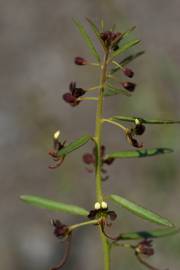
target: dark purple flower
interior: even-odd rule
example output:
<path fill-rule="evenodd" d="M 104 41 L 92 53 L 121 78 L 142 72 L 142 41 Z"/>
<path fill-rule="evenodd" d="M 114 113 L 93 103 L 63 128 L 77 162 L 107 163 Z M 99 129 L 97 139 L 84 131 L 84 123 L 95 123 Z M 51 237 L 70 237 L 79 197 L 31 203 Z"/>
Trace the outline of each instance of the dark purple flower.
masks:
<path fill-rule="evenodd" d="M 54 227 L 54 232 L 55 236 L 59 238 L 63 238 L 68 235 L 69 231 L 69 229 L 67 225 L 63 224 L 58 220 L 52 220 L 52 224 Z"/>
<path fill-rule="evenodd" d="M 144 239 L 146 240 L 144 240 L 139 243 L 138 244 L 135 249 L 136 252 L 140 254 L 147 255 L 145 256 L 150 256 L 154 255 L 154 250 L 152 246 L 152 240 Z"/>
<path fill-rule="evenodd" d="M 131 82 L 125 82 L 121 83 L 124 88 L 131 92 L 133 92 L 135 90 L 136 84 Z"/>
<path fill-rule="evenodd" d="M 146 129 L 144 125 L 140 124 L 137 124 L 134 129 L 135 134 L 137 135 L 141 135 L 145 132 L 145 128 Z"/>
<path fill-rule="evenodd" d="M 86 65 L 87 64 L 87 60 L 81 57 L 75 57 L 74 62 L 76 65 Z"/>
<path fill-rule="evenodd" d="M 70 92 L 64 94 L 63 97 L 64 101 L 68 103 L 72 106 L 77 106 L 80 102 L 81 101 L 77 99 L 82 96 L 87 92 L 85 90 L 81 88 L 77 88 L 76 86 L 76 82 L 74 81 L 72 81 L 69 85 L 69 90 Z"/>
<path fill-rule="evenodd" d="M 143 146 L 143 144 L 138 142 L 133 136 L 134 134 L 134 129 L 127 129 L 126 132 L 126 136 L 129 143 L 133 146 L 137 148 L 142 148 Z"/>
<path fill-rule="evenodd" d="M 104 31 L 106 32 L 102 32 L 100 35 L 100 37 L 103 41 L 106 47 L 109 48 L 111 45 L 113 49 L 114 50 L 118 49 L 118 44 L 121 38 L 122 38 L 122 34 L 120 32 Z"/>
<path fill-rule="evenodd" d="M 63 96 L 64 101 L 68 103 L 72 106 L 75 106 L 79 104 L 79 101 L 76 100 L 77 98 L 71 94 L 69 93 L 65 93 Z"/>

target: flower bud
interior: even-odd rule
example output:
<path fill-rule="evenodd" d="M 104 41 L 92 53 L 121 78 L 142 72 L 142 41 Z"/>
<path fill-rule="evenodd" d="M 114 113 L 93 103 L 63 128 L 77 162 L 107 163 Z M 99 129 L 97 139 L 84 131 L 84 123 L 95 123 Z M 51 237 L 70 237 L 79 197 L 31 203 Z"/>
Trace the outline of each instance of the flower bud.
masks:
<path fill-rule="evenodd" d="M 133 92 L 135 90 L 136 84 L 131 82 L 123 82 L 122 85 L 124 88 L 131 92 Z"/>
<path fill-rule="evenodd" d="M 74 62 L 76 65 L 86 65 L 87 64 L 87 60 L 81 57 L 75 57 Z"/>
<path fill-rule="evenodd" d="M 135 75 L 134 74 L 133 70 L 129 68 L 125 68 L 123 71 L 124 75 L 130 78 L 131 78 Z"/>
<path fill-rule="evenodd" d="M 63 96 L 64 101 L 66 101 L 66 102 L 71 104 L 75 102 L 76 101 L 76 97 L 73 96 L 73 95 L 69 93 L 65 93 Z"/>

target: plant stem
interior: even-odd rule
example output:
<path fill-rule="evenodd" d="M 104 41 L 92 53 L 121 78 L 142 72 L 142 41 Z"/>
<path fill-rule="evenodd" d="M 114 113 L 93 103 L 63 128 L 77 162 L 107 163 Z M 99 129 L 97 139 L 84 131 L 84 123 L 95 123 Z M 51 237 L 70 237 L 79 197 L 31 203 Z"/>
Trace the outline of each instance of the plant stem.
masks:
<path fill-rule="evenodd" d="M 96 121 L 96 129 L 95 133 L 96 147 L 97 152 L 96 155 L 96 195 L 97 201 L 101 202 L 103 201 L 102 188 L 101 169 L 101 137 L 102 123 L 101 118 L 102 120 L 103 106 L 103 97 L 104 87 L 107 77 L 107 64 L 109 53 L 109 51 L 107 51 L 104 57 L 104 61 L 102 65 L 100 82 L 100 86 L 98 100 L 97 104 Z"/>
<path fill-rule="evenodd" d="M 102 63 L 101 69 L 100 86 L 97 105 L 96 120 L 96 129 L 95 133 L 96 149 L 96 198 L 98 202 L 102 202 L 103 200 L 102 184 L 101 169 L 101 138 L 102 124 L 103 104 L 103 97 L 104 87 L 106 82 L 107 76 L 107 68 L 109 55 L 109 51 L 108 49 L 105 53 L 103 64 Z M 103 248 L 104 260 L 104 270 L 110 270 L 110 251 L 109 242 L 102 232 L 100 227 L 100 235 Z"/>
<path fill-rule="evenodd" d="M 92 221 L 88 221 L 76 224 L 69 226 L 69 230 L 72 231 L 75 229 L 76 229 L 83 226 L 92 225 L 92 224 L 97 225 L 99 221 L 100 220 L 90 220 Z"/>
<path fill-rule="evenodd" d="M 97 101 L 97 97 L 81 97 L 76 100 L 80 101 L 85 100 L 90 100 Z"/>
<path fill-rule="evenodd" d="M 104 118 L 103 120 L 102 118 L 102 122 L 106 122 L 114 125 L 120 128 L 124 131 L 126 132 L 127 129 L 125 129 L 127 128 L 122 125 L 110 119 L 108 119 Z"/>

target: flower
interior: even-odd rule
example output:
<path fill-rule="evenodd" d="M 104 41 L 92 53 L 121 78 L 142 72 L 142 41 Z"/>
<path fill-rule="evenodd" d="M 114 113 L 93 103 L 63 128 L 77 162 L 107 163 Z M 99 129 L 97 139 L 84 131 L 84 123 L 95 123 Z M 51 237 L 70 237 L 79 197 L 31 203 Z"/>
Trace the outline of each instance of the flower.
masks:
<path fill-rule="evenodd" d="M 63 238 L 69 234 L 69 229 L 67 225 L 61 223 L 60 220 L 52 220 L 51 222 L 54 227 L 54 235 L 58 238 Z"/>
<path fill-rule="evenodd" d="M 72 81 L 69 85 L 69 91 L 71 92 L 68 92 L 64 94 L 63 93 L 63 98 L 65 102 L 69 103 L 72 107 L 77 106 L 80 102 L 81 101 L 77 99 L 82 96 L 87 92 L 85 90 L 81 88 L 77 88 L 76 86 L 76 82 L 74 81 Z"/>
<path fill-rule="evenodd" d="M 112 47 L 113 50 L 117 50 L 119 48 L 118 45 L 118 44 L 122 37 L 122 34 L 119 32 L 105 31 L 101 33 L 100 36 L 101 40 L 105 43 L 104 44 L 107 48 Z"/>
<path fill-rule="evenodd" d="M 66 142 L 65 140 L 62 144 L 59 139 L 60 135 L 60 131 L 58 129 L 53 135 L 53 149 L 49 150 L 48 154 L 51 156 L 56 163 L 52 165 L 49 166 L 50 169 L 54 169 L 57 168 L 63 163 L 65 156 L 59 156 L 58 153 L 60 150 L 64 148 Z"/>
<path fill-rule="evenodd" d="M 134 136 L 134 129 L 133 128 L 129 129 L 127 127 L 126 132 L 126 137 L 129 143 L 133 146 L 137 148 L 142 148 L 143 146 L 143 144 L 138 142 L 133 136 Z"/>
<path fill-rule="evenodd" d="M 137 246 L 135 248 L 135 252 L 139 254 L 144 254 L 142 255 L 150 256 L 154 255 L 154 250 L 152 246 L 152 240 L 144 239 L 146 240 L 144 240 L 137 244 Z"/>
<path fill-rule="evenodd" d="M 105 151 L 106 149 L 104 145 L 101 145 L 101 172 L 105 174 L 106 174 L 106 170 L 103 167 L 104 164 L 109 165 L 113 164 L 114 158 L 106 158 L 105 155 Z M 88 165 L 91 165 L 92 164 L 95 168 L 96 164 L 96 148 L 93 148 L 93 149 L 92 153 L 85 153 L 82 158 L 84 163 Z M 108 179 L 108 177 L 109 176 L 105 175 L 102 180 L 104 181 Z M 89 170 L 89 167 L 88 170 L 90 172 L 92 172 L 92 170 Z"/>

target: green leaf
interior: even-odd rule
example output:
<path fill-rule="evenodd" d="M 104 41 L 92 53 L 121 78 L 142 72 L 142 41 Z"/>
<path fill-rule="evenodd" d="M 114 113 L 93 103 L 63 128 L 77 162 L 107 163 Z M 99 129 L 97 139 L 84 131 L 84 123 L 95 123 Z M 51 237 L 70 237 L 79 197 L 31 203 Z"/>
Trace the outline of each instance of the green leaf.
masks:
<path fill-rule="evenodd" d="M 165 218 L 164 218 L 153 212 L 141 206 L 137 205 L 137 204 L 126 199 L 120 196 L 112 194 L 111 196 L 110 194 L 110 199 L 116 203 L 121 205 L 123 207 L 127 209 L 134 214 L 144 219 L 151 221 L 151 222 L 166 226 L 172 227 L 174 226 L 170 221 Z"/>
<path fill-rule="evenodd" d="M 138 44 L 139 42 L 140 44 L 140 40 L 136 39 L 137 40 L 130 41 L 126 43 L 123 47 L 121 47 L 112 53 L 112 57 L 114 57 L 118 56 L 126 51 L 132 47 Z"/>
<path fill-rule="evenodd" d="M 141 231 L 126 233 L 120 234 L 119 239 L 120 240 L 137 240 L 141 239 L 156 238 L 166 237 L 172 235 L 179 233 L 180 233 L 180 229 L 178 228 L 169 228 L 167 229 L 161 229 L 149 231 Z"/>
<path fill-rule="evenodd" d="M 105 48 L 104 43 L 100 37 L 100 32 L 97 26 L 96 25 L 91 19 L 87 18 L 86 18 L 91 27 L 97 38 L 101 44 L 104 50 L 106 51 L 106 46 Z"/>
<path fill-rule="evenodd" d="M 127 57 L 123 59 L 120 63 L 120 65 L 124 66 L 130 63 L 131 62 L 145 53 L 145 51 L 141 51 L 139 52 L 138 52 Z"/>
<path fill-rule="evenodd" d="M 90 50 L 92 54 L 100 64 L 100 57 L 90 37 L 86 31 L 84 27 L 78 20 L 74 20 L 74 22 L 76 26 L 81 34 L 83 38 Z"/>
<path fill-rule="evenodd" d="M 145 51 L 141 51 L 135 54 L 133 54 L 125 58 L 121 61 L 118 63 L 122 66 L 126 66 L 127 65 L 134 60 L 145 53 Z M 112 74 L 116 72 L 121 68 L 119 67 L 115 67 L 117 68 L 113 68 L 111 71 L 111 75 Z"/>
<path fill-rule="evenodd" d="M 88 215 L 88 211 L 83 208 L 73 205 L 61 203 L 62 202 L 58 202 L 44 198 L 33 196 L 27 195 L 23 195 L 19 198 L 22 200 L 26 203 L 31 204 L 38 207 L 43 208 L 50 210 L 59 211 L 68 213 L 77 215 L 86 216 Z"/>
<path fill-rule="evenodd" d="M 104 96 L 108 97 L 111 96 L 121 94 L 128 96 L 132 96 L 131 95 L 127 90 L 121 89 L 115 87 L 110 84 L 107 84 L 107 89 L 105 89 L 104 94 Z"/>
<path fill-rule="evenodd" d="M 75 150 L 79 148 L 88 142 L 91 138 L 92 137 L 88 135 L 84 135 L 86 136 L 83 136 L 76 140 L 71 143 L 63 148 L 58 152 L 58 156 L 64 156 Z"/>
<path fill-rule="evenodd" d="M 150 157 L 163 154 L 172 153 L 173 151 L 172 149 L 166 148 L 153 148 L 151 149 L 145 149 L 139 150 L 125 151 L 115 152 L 108 154 L 104 157 L 104 159 L 113 158 L 117 158 L 115 159 L 122 158 L 139 158 Z"/>
<path fill-rule="evenodd" d="M 123 33 L 123 38 L 125 38 L 126 37 L 136 29 L 136 26 L 132 26 L 132 27 Z"/>
<path fill-rule="evenodd" d="M 116 116 L 112 117 L 112 120 L 117 121 L 134 122 L 135 122 L 136 118 L 137 119 L 143 124 L 178 124 L 180 123 L 179 119 L 178 121 L 176 120 L 149 120 L 137 117 L 133 117 L 119 116 Z"/>

